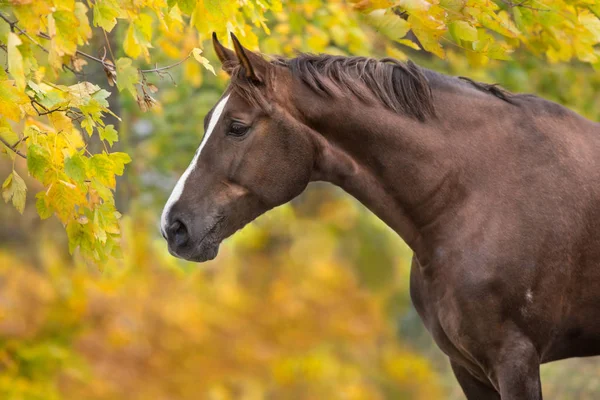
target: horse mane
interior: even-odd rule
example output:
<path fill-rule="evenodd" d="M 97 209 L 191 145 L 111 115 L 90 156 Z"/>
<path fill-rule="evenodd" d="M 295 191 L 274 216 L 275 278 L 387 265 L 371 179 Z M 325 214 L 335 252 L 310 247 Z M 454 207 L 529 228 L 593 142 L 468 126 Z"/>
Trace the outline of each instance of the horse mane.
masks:
<path fill-rule="evenodd" d="M 417 65 L 411 62 L 404 63 L 391 58 L 386 58 L 379 61 L 373 58 L 324 55 L 302 54 L 294 58 L 288 59 L 278 58 L 275 64 L 287 66 L 291 71 L 293 75 L 298 77 L 314 91 L 322 96 L 335 97 L 336 90 L 343 92 L 348 92 L 364 102 L 368 102 L 370 98 L 365 88 L 385 106 L 391 110 L 414 117 L 422 121 L 431 116 L 435 115 L 432 93 L 426 78 Z"/>
<path fill-rule="evenodd" d="M 416 65 L 413 61 L 402 62 L 392 58 L 376 59 L 367 57 L 301 53 L 295 58 L 274 57 L 271 61 L 272 65 L 286 67 L 291 71 L 292 75 L 300 79 L 317 94 L 326 97 L 335 98 L 340 92 L 351 94 L 367 104 L 374 97 L 388 109 L 413 117 L 421 121 L 436 116 L 430 80 L 432 74 L 439 75 Z M 231 85 L 233 90 L 251 102 L 264 108 L 270 106 L 257 86 L 244 77 L 240 64 L 223 65 L 232 75 Z M 458 78 L 480 90 L 514 105 L 514 95 L 496 84 L 486 84 L 463 77 Z"/>

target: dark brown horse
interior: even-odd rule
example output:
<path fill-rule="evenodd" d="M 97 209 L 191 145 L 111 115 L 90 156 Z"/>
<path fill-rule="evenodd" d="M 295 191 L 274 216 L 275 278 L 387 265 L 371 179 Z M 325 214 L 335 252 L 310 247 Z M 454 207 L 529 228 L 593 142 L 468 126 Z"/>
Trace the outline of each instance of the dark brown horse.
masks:
<path fill-rule="evenodd" d="M 162 229 L 172 254 L 189 260 L 204 261 L 216 257 L 220 242 L 261 214 L 298 196 L 311 181 L 329 181 L 353 195 L 397 232 L 415 252 L 411 276 L 411 295 L 416 309 L 440 348 L 448 355 L 453 369 L 468 399 L 541 400 L 540 363 L 567 358 L 600 355 L 600 126 L 563 107 L 535 96 L 511 94 L 495 86 L 444 76 L 409 63 L 353 57 L 302 55 L 296 58 L 267 60 L 245 49 L 234 36 L 235 52 L 225 48 L 214 38 L 215 49 L 232 83 L 205 120 L 205 136 L 191 164 L 178 183 L 163 212 Z"/>

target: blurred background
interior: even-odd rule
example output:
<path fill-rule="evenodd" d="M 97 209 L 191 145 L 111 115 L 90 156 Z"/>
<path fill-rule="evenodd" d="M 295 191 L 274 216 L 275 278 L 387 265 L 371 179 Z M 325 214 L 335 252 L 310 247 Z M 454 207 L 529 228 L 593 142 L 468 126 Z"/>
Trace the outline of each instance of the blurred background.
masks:
<path fill-rule="evenodd" d="M 312 184 L 302 196 L 260 218 L 224 243 L 216 260 L 200 265 L 171 258 L 158 229 L 159 214 L 174 184 L 189 163 L 202 138 L 202 119 L 227 86 L 227 76 L 220 71 L 216 77 L 191 60 L 169 70 L 167 75 L 148 77 L 157 88 L 155 107 L 144 113 L 135 100 L 109 88 L 102 67 L 85 69 L 85 78 L 111 91 L 111 109 L 120 116 L 118 150 L 129 153 L 133 160 L 118 183 L 116 206 L 123 214 L 123 257 L 99 266 L 69 255 L 65 230 L 55 217 L 41 222 L 35 211 L 35 197 L 30 194 L 23 217 L 11 205 L 0 205 L 0 399 L 91 399 L 464 399 L 444 356 L 433 343 L 410 303 L 408 285 L 411 252 L 398 236 L 351 197 L 329 184 Z M 268 13 L 269 36 L 248 32 L 248 45 L 269 54 L 293 55 L 295 50 L 409 59 L 426 68 L 487 82 L 497 82 L 513 91 L 534 93 L 567 106 L 596 121 L 600 120 L 600 75 L 584 64 L 551 64 L 527 53 L 516 52 L 510 61 L 477 60 L 448 43 L 446 60 L 387 41 L 385 28 L 360 15 L 347 3 L 312 1 L 288 1 L 282 10 Z M 563 361 L 542 367 L 545 397 L 552 399 L 600 399 L 600 360 L 592 358 Z M 151 60 L 162 66 L 184 58 L 198 38 L 193 31 L 183 28 L 157 38 Z M 118 49 L 126 30 L 114 29 L 109 39 Z M 0 160 L 1 176 L 9 173 L 13 162 Z M 207 41 L 204 55 L 219 66 Z M 36 181 L 26 180 L 32 194 L 36 189 Z M 27 176 L 22 160 L 16 159 L 17 167 Z"/>

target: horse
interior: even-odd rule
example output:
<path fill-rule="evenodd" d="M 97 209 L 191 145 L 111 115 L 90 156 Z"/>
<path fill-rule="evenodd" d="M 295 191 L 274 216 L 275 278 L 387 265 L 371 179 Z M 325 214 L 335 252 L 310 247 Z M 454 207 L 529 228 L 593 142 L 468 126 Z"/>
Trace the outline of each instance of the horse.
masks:
<path fill-rule="evenodd" d="M 300 195 L 311 181 L 326 181 L 338 186 L 362 203 L 396 232 L 414 252 L 410 280 L 410 293 L 415 309 L 440 349 L 447 355 L 453 371 L 468 400 L 542 400 L 539 364 L 567 358 L 600 355 L 600 125 L 562 106 L 533 95 L 512 93 L 498 86 L 445 75 L 405 62 L 389 59 L 302 54 L 293 58 L 273 57 L 269 60 L 247 49 L 232 35 L 233 51 L 223 46 L 213 33 L 213 48 L 231 80 L 226 91 L 204 120 L 205 134 L 191 163 L 177 183 L 161 215 L 161 229 L 172 255 L 199 263 L 216 257 L 221 242 L 258 216 Z"/>

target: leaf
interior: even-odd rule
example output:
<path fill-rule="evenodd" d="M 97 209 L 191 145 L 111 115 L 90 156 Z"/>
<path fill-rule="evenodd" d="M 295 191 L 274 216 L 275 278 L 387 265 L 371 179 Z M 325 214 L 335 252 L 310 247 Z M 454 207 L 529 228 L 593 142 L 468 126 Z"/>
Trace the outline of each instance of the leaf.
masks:
<path fill-rule="evenodd" d="M 92 94 L 92 99 L 96 100 L 100 106 L 108 108 L 109 104 L 107 100 L 106 99 L 112 94 L 104 89 L 101 89 L 96 92 Z"/>
<path fill-rule="evenodd" d="M 407 21 L 392 13 L 386 12 L 383 10 L 377 10 L 370 13 L 366 16 L 367 22 L 384 35 L 393 40 L 398 40 L 404 37 L 410 29 L 410 25 Z"/>
<path fill-rule="evenodd" d="M 127 31 L 123 45 L 124 50 L 127 55 L 135 59 L 140 55 L 142 51 L 141 47 L 135 37 L 134 26 L 131 22 Z"/>
<path fill-rule="evenodd" d="M 488 48 L 487 52 L 487 56 L 493 59 L 502 60 L 510 60 L 511 58 L 509 54 L 509 49 L 505 47 L 498 43 L 492 43 Z"/>
<path fill-rule="evenodd" d="M 397 41 L 397 42 L 413 49 L 417 50 L 421 50 L 420 46 L 418 44 L 411 40 L 407 39 L 401 39 Z"/>
<path fill-rule="evenodd" d="M 177 3 L 181 11 L 185 14 L 186 14 L 190 15 L 194 10 L 196 6 L 196 0 L 176 0 Z"/>
<path fill-rule="evenodd" d="M 45 191 L 41 191 L 43 192 L 39 192 L 36 196 L 36 208 L 39 215 L 41 219 L 46 219 L 52 216 L 53 212 L 54 212 L 52 207 L 48 205 L 48 204 Z"/>
<path fill-rule="evenodd" d="M 95 178 L 103 185 L 112 189 L 114 189 L 116 184 L 115 177 L 115 167 L 113 163 L 107 154 L 94 154 L 89 160 L 89 168 L 90 176 Z"/>
<path fill-rule="evenodd" d="M 116 18 L 120 15 L 120 10 L 117 4 L 112 1 L 106 0 L 97 0 L 93 8 L 93 21 L 94 25 L 102 28 L 108 32 L 112 31 L 117 22 Z"/>
<path fill-rule="evenodd" d="M 99 135 L 102 140 L 106 140 L 112 146 L 114 142 L 118 142 L 118 134 L 116 130 L 114 129 L 114 125 L 110 124 L 103 128 L 98 128 Z"/>
<path fill-rule="evenodd" d="M 123 57 L 125 58 L 119 58 L 116 63 L 117 83 L 118 91 L 128 90 L 135 98 L 137 95 L 137 91 L 135 86 L 139 81 L 139 77 L 138 70 L 132 66 L 132 59 Z"/>
<path fill-rule="evenodd" d="M 131 162 L 131 159 L 129 155 L 125 153 L 121 152 L 115 152 L 109 154 L 110 160 L 112 161 L 114 169 L 114 173 L 119 176 L 123 174 L 125 165 Z"/>
<path fill-rule="evenodd" d="M 53 39 L 53 47 L 61 56 L 66 54 L 70 55 L 74 55 L 77 49 L 77 45 L 80 39 L 78 29 L 79 21 L 73 12 L 69 11 L 57 11 L 51 15 L 54 17 L 56 29 L 56 34 Z M 81 39 L 86 41 L 87 37 Z"/>
<path fill-rule="evenodd" d="M 14 132 L 9 122 L 4 118 L 0 116 L 0 137 L 10 144 L 11 145 L 13 145 L 18 142 L 19 138 L 18 134 Z"/>
<path fill-rule="evenodd" d="M 399 0 L 396 4 L 407 11 L 411 14 L 416 14 L 428 12 L 431 7 L 432 3 L 426 0 Z"/>
<path fill-rule="evenodd" d="M 53 182 L 47 193 L 48 204 L 52 206 L 60 220 L 65 224 L 71 217 L 75 210 L 75 206 L 78 205 L 85 200 L 78 188 L 63 181 Z"/>
<path fill-rule="evenodd" d="M 85 235 L 84 225 L 80 224 L 77 220 L 72 220 L 67 224 L 66 229 L 68 239 L 69 253 L 72 255 L 77 247 L 79 247 Z"/>
<path fill-rule="evenodd" d="M 25 207 L 27 187 L 24 181 L 18 174 L 14 169 L 12 172 L 4 182 L 2 186 L 2 197 L 7 204 L 11 199 L 13 205 L 22 215 Z"/>
<path fill-rule="evenodd" d="M 50 155 L 48 150 L 36 144 L 33 144 L 28 147 L 27 160 L 27 165 L 30 175 L 39 180 L 43 182 L 46 170 L 49 166 L 50 162 Z"/>
<path fill-rule="evenodd" d="M 477 40 L 478 36 L 477 29 L 465 21 L 454 21 L 449 25 L 449 29 L 450 33 L 454 39 L 458 42 L 462 39 L 463 40 L 472 42 Z"/>
<path fill-rule="evenodd" d="M 83 184 L 86 177 L 86 158 L 79 153 L 75 153 L 70 157 L 65 159 L 65 174 L 79 184 Z"/>
<path fill-rule="evenodd" d="M 579 20 L 584 27 L 591 33 L 595 42 L 598 43 L 600 42 L 600 20 L 593 14 L 586 11 L 582 11 L 579 16 Z"/>
<path fill-rule="evenodd" d="M 75 8 L 74 13 L 79 23 L 78 29 L 80 37 L 87 39 L 92 37 L 92 30 L 89 24 L 88 19 L 87 13 L 88 9 L 82 2 L 75 2 Z"/>
<path fill-rule="evenodd" d="M 208 70 L 212 72 L 215 76 L 216 74 L 214 69 L 211 64 L 210 66 L 209 60 L 202 56 L 201 57 L 202 51 L 202 50 L 198 48 L 194 48 L 192 51 L 194 58 Z"/>
<path fill-rule="evenodd" d="M 15 84 L 19 90 L 24 90 L 26 85 L 25 73 L 23 63 L 23 58 L 21 53 L 17 47 L 23 43 L 16 34 L 11 31 L 8 35 L 7 49 L 8 55 L 8 69 L 10 73 L 15 80 Z"/>
<path fill-rule="evenodd" d="M 445 58 L 445 53 L 439 41 L 441 37 L 444 33 L 444 29 L 432 29 L 424 24 L 421 20 L 411 15 L 408 20 L 411 25 L 413 32 L 424 49 L 436 55 L 441 58 Z"/>
<path fill-rule="evenodd" d="M 28 97 L 13 84 L 13 81 L 7 80 L 0 80 L 0 108 L 2 115 L 14 121 L 19 121 L 21 118 L 21 110 L 20 105 L 28 102 L 29 101 Z"/>

